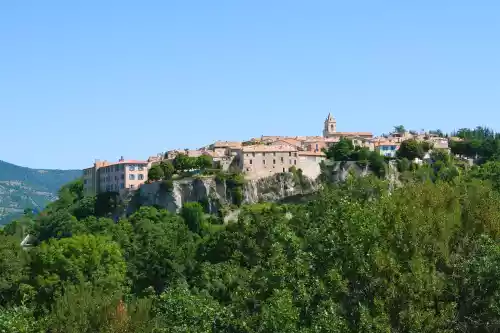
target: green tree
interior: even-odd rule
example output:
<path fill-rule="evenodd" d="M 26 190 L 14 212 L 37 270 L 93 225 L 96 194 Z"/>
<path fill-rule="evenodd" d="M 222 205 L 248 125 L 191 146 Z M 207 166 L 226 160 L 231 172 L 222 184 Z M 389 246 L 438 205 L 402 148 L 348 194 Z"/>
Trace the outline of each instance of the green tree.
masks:
<path fill-rule="evenodd" d="M 13 306 L 15 307 L 4 308 L 0 308 L 0 332 L 17 333 L 39 333 L 43 332 L 40 326 L 41 322 L 36 320 L 33 310 L 25 306 Z"/>
<path fill-rule="evenodd" d="M 479 179 L 490 182 L 494 189 L 500 192 L 500 162 L 496 161 L 489 161 L 479 167 L 472 169 L 469 175 L 469 179 Z"/>
<path fill-rule="evenodd" d="M 203 207 L 200 203 L 196 202 L 186 202 L 182 207 L 180 214 L 184 220 L 186 224 L 191 231 L 198 234 L 201 230 L 202 225 L 204 221 L 204 211 Z"/>
<path fill-rule="evenodd" d="M 125 280 L 125 273 L 126 267 L 120 247 L 114 242 L 105 237 L 89 235 L 82 235 L 58 240 L 53 239 L 43 243 L 32 251 L 31 273 L 34 277 L 33 284 L 39 291 L 40 300 L 46 301 L 52 299 L 54 292 L 59 292 L 65 284 L 78 285 L 88 283 L 106 290 L 120 290 Z"/>
<path fill-rule="evenodd" d="M 338 142 L 334 144 L 327 150 L 326 154 L 327 158 L 332 159 L 335 161 L 346 161 L 351 159 L 351 156 L 354 150 L 354 146 L 353 145 L 352 140 L 351 140 L 347 138 L 341 138 Z"/>
<path fill-rule="evenodd" d="M 122 200 L 118 192 L 103 192 L 98 194 L 96 198 L 95 209 L 95 215 L 99 217 L 110 217 L 116 214 L 119 208 L 122 203 Z"/>
<path fill-rule="evenodd" d="M 96 203 L 97 198 L 94 196 L 87 196 L 85 197 L 84 197 L 75 204 L 72 208 L 72 214 L 78 219 L 83 219 L 90 216 L 94 216 L 95 215 Z"/>
<path fill-rule="evenodd" d="M 192 169 L 196 167 L 195 162 L 196 160 L 190 157 L 186 154 L 179 153 L 175 158 L 173 161 L 173 165 L 174 165 L 176 171 L 180 172 Z"/>
<path fill-rule="evenodd" d="M 394 133 L 397 133 L 402 134 L 406 132 L 406 130 L 404 126 L 402 125 L 396 125 L 398 126 L 394 126 Z"/>
<path fill-rule="evenodd" d="M 19 239 L 9 236 L 4 236 L 0 235 L 0 306 L 7 304 L 14 300 L 18 291 L 19 286 L 27 277 L 28 270 L 26 265 L 27 263 L 26 253 L 21 249 Z"/>
<path fill-rule="evenodd" d="M 173 175 L 175 172 L 175 168 L 173 164 L 170 160 L 165 160 L 160 163 L 160 165 L 163 171 L 164 177 L 166 179 L 171 179 Z"/>
<path fill-rule="evenodd" d="M 70 237 L 74 234 L 82 233 L 82 227 L 78 220 L 66 210 L 62 210 L 62 209 L 53 213 L 43 214 L 37 219 L 33 228 L 33 236 L 40 242 L 53 238 L 57 238 L 57 239 Z"/>
<path fill-rule="evenodd" d="M 218 330 L 223 331 L 221 328 L 225 315 L 225 309 L 209 296 L 201 294 L 197 294 L 190 291 L 187 285 L 181 284 L 170 289 L 160 295 L 154 310 L 159 324 L 158 332 L 165 333 L 210 333 Z"/>
<path fill-rule="evenodd" d="M 422 159 L 424 155 L 424 150 L 421 144 L 417 141 L 413 139 L 409 139 L 402 142 L 398 151 L 397 152 L 397 156 L 400 158 L 406 158 L 411 161 L 412 161 L 417 158 Z"/>
<path fill-rule="evenodd" d="M 202 155 L 196 158 L 196 167 L 200 168 L 198 169 L 203 169 L 212 168 L 213 164 L 213 160 L 211 156 L 209 155 Z"/>
<path fill-rule="evenodd" d="M 99 332 L 106 333 L 117 333 L 138 332 L 150 333 L 155 332 L 155 319 L 151 316 L 152 308 L 152 300 L 144 298 L 138 299 L 133 299 L 126 303 L 122 301 L 122 295 L 118 292 L 112 293 L 95 287 L 83 285 L 69 286 L 65 288 L 64 293 L 56 298 L 47 321 L 52 332 L 69 333 L 80 333 L 78 332 L 91 333 Z"/>
<path fill-rule="evenodd" d="M 444 137 L 445 135 L 442 130 L 438 129 L 436 130 L 431 130 L 430 129 L 429 134 L 435 135 L 439 137 Z"/>
<path fill-rule="evenodd" d="M 500 274 L 500 247 L 498 243 L 486 235 L 481 235 L 472 245 L 471 252 L 456 263 L 458 275 L 460 278 L 460 286 L 458 298 L 460 300 L 458 304 L 458 317 L 455 324 L 457 331 L 478 332 L 491 332 L 496 330 L 497 324 L 493 318 L 499 318 L 500 314 L 500 309 L 498 305 L 500 302 L 500 283 L 498 277 Z"/>
<path fill-rule="evenodd" d="M 163 168 L 159 164 L 155 164 L 149 169 L 148 174 L 148 179 L 153 181 L 157 181 L 162 179 L 165 176 Z"/>
<path fill-rule="evenodd" d="M 181 218 L 165 210 L 158 210 L 152 207 L 142 207 L 128 219 L 133 228 L 130 245 L 126 249 L 129 267 L 129 276 L 133 284 L 134 292 L 141 294 L 150 286 L 158 293 L 162 292 L 167 286 L 183 277 L 186 271 L 192 264 L 195 248 L 193 235 Z"/>

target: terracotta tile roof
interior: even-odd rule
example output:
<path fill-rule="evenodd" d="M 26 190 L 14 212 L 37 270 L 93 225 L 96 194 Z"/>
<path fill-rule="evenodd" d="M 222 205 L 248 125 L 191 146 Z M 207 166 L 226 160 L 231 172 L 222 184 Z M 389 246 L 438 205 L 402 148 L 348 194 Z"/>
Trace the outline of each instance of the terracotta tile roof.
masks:
<path fill-rule="evenodd" d="M 147 161 L 137 160 L 119 160 L 121 161 L 111 163 L 107 163 L 101 166 L 104 167 L 117 165 L 124 164 L 145 164 L 149 163 Z"/>
<path fill-rule="evenodd" d="M 399 143 L 394 142 L 386 140 L 384 141 L 380 141 L 374 142 L 374 146 L 376 147 L 381 146 L 399 146 Z"/>
<path fill-rule="evenodd" d="M 322 140 L 325 138 L 321 136 L 308 136 L 307 135 L 306 140 Z"/>
<path fill-rule="evenodd" d="M 300 156 L 319 156 L 326 157 L 326 156 L 323 152 L 319 151 L 315 152 L 316 151 L 302 151 L 297 154 Z"/>
<path fill-rule="evenodd" d="M 217 141 L 213 144 L 214 148 L 240 148 L 242 145 L 242 143 L 240 142 L 222 141 Z"/>
<path fill-rule="evenodd" d="M 203 153 L 204 154 L 214 157 L 212 158 L 224 157 L 227 155 L 223 152 L 217 151 L 218 152 L 208 150 Z"/>
<path fill-rule="evenodd" d="M 334 134 L 338 136 L 372 136 L 374 135 L 370 132 L 336 132 L 332 134 Z"/>
<path fill-rule="evenodd" d="M 281 139 L 272 143 L 273 145 L 280 144 L 290 145 L 300 147 L 302 144 L 302 142 L 298 140 L 294 139 Z"/>
<path fill-rule="evenodd" d="M 252 146 L 246 146 L 242 147 L 242 151 L 245 152 L 297 152 L 297 147 L 289 145 L 256 145 Z"/>

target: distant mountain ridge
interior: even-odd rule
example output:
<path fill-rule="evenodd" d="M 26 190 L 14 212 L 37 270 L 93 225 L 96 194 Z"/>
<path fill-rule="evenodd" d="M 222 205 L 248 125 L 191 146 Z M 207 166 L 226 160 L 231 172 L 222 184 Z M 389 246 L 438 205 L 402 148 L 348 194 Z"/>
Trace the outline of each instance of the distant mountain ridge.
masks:
<path fill-rule="evenodd" d="M 57 192 L 62 185 L 78 178 L 82 175 L 82 170 L 65 170 L 33 169 L 19 166 L 0 160 L 0 225 L 4 224 L 23 213 L 24 209 L 29 208 L 43 209 L 48 203 L 57 199 Z"/>

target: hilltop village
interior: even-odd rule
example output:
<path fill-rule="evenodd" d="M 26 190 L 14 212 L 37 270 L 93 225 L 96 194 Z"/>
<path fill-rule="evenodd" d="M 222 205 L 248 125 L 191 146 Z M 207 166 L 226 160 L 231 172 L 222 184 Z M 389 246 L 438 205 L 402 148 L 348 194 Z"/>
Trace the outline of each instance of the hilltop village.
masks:
<path fill-rule="evenodd" d="M 321 172 L 320 163 L 326 159 L 325 150 L 334 145 L 342 138 L 351 140 L 354 147 L 366 147 L 371 151 L 377 151 L 383 156 L 394 157 L 402 142 L 409 139 L 430 142 L 434 148 L 448 149 L 448 139 L 437 134 L 410 132 L 403 129 L 390 134 L 376 137 L 370 132 L 338 132 L 336 120 L 330 113 L 324 122 L 322 136 L 263 136 L 240 142 L 224 141 L 218 141 L 200 149 L 192 150 L 173 150 L 150 157 L 146 161 L 121 159 L 116 162 L 101 161 L 96 160 L 93 166 L 85 169 L 83 177 L 85 194 L 90 195 L 108 191 L 120 192 L 130 190 L 135 190 L 148 181 L 148 172 L 154 166 L 165 161 L 173 161 L 180 155 L 195 159 L 206 155 L 212 167 L 224 172 L 235 172 L 243 174 L 246 179 L 258 179 L 268 177 L 278 173 L 287 172 L 292 169 L 301 170 L 302 174 L 312 179 L 316 179 Z"/>

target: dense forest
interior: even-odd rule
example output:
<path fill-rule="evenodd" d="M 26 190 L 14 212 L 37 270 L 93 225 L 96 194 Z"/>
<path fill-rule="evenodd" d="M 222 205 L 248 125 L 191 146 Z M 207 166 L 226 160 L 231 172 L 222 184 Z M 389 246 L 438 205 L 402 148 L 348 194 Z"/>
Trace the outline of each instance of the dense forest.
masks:
<path fill-rule="evenodd" d="M 360 178 L 352 176 L 338 184 L 325 183 L 309 202 L 298 204 L 261 203 L 241 206 L 238 220 L 224 225 L 222 216 L 207 215 L 201 203 L 187 203 L 177 215 L 156 207 L 140 207 L 133 215 L 114 218 L 112 213 L 119 204 L 113 196 L 84 197 L 80 180 L 61 187 L 58 199 L 36 217 L 30 213 L 6 226 L 0 235 L 0 332 L 76 332 L 372 332 L 497 332 L 500 326 L 500 150 L 499 137 L 493 132 L 479 128 L 460 132 L 463 140 L 452 144 L 452 154 L 433 150 L 429 159 L 418 165 L 409 158 L 431 148 L 408 142 L 403 145 L 396 159 L 399 177 L 397 181 L 386 179 L 384 170 L 389 162 L 343 143 L 332 147 L 328 153 L 330 159 L 352 159 L 376 166 L 372 175 Z M 19 247 L 21 237 L 28 232 L 35 237 L 35 244 L 26 250 Z M 465 161 L 466 156 L 474 159 L 474 164 Z"/>

